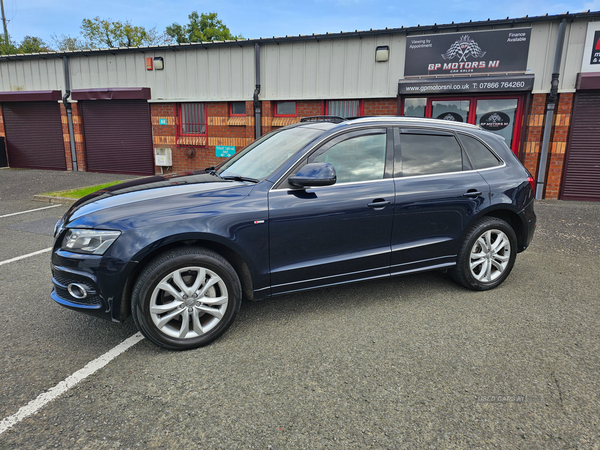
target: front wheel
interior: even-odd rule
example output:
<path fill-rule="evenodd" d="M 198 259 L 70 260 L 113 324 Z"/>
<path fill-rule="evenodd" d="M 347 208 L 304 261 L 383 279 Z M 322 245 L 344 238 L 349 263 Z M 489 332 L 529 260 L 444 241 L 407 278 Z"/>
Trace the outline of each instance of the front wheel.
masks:
<path fill-rule="evenodd" d="M 144 336 L 156 345 L 173 350 L 184 350 L 196 348 L 210 343 L 222 335 L 233 322 L 241 304 L 241 288 L 238 276 L 229 263 L 221 256 L 206 249 L 195 247 L 188 247 L 173 250 L 165 253 L 149 263 L 140 275 L 134 287 L 132 297 L 132 314 L 136 324 Z"/>
<path fill-rule="evenodd" d="M 450 270 L 451 277 L 458 283 L 472 290 L 487 290 L 495 288 L 505 280 L 513 268 L 516 257 L 516 236 L 514 231 L 508 223 L 500 219 L 492 217 L 487 217 L 474 224 L 467 232 L 458 254 L 456 266 Z"/>

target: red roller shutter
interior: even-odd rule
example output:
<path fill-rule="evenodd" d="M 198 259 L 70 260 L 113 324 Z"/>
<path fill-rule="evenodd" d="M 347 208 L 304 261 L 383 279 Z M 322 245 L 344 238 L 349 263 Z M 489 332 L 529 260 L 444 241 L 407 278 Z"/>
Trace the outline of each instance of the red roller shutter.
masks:
<path fill-rule="evenodd" d="M 29 101 L 25 102 L 2 103 L 4 123 L 6 135 L 6 144 L 8 156 L 8 161 L 11 167 L 59 170 L 66 170 L 65 148 L 63 140 L 60 108 L 58 102 L 42 102 Z"/>
<path fill-rule="evenodd" d="M 566 163 L 562 186 L 561 198 L 567 200 L 575 200 L 600 201 L 600 92 L 580 92 L 576 94 L 569 141 L 566 156 Z"/>
<path fill-rule="evenodd" d="M 93 172 L 119 173 L 143 175 L 154 175 L 154 161 L 151 128 L 150 109 L 146 100 L 96 100 L 79 102 L 82 113 L 86 154 L 87 170 Z"/>

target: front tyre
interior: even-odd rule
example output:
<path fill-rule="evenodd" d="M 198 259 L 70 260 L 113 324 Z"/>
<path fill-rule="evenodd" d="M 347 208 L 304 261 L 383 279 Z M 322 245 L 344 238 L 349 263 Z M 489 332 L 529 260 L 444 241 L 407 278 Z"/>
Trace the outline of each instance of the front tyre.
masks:
<path fill-rule="evenodd" d="M 241 304 L 241 285 L 236 272 L 226 260 L 215 252 L 200 247 L 185 247 L 166 252 L 150 262 L 140 275 L 134 287 L 132 295 L 132 315 L 137 326 L 144 336 L 156 345 L 173 350 L 187 350 L 209 344 L 225 332 L 233 322 Z"/>
<path fill-rule="evenodd" d="M 451 277 L 458 283 L 472 290 L 487 290 L 495 288 L 505 280 L 513 268 L 516 256 L 516 236 L 514 231 L 508 223 L 500 219 L 492 217 L 486 217 L 474 224 L 467 232 L 458 254 L 456 266 L 450 270 Z"/>

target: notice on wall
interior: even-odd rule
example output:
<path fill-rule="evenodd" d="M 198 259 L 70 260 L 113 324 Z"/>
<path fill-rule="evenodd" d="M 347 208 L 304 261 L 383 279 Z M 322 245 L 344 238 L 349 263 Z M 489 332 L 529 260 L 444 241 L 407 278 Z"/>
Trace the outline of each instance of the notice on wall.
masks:
<path fill-rule="evenodd" d="M 496 92 L 529 91 L 533 89 L 534 75 L 502 75 L 504 76 L 466 77 L 427 79 L 407 80 L 399 80 L 398 93 L 402 95 L 450 94 L 463 93 Z"/>
<path fill-rule="evenodd" d="M 450 33 L 416 36 L 407 36 L 406 42 L 405 77 L 430 75 L 434 76 L 486 73 L 526 72 L 531 32 L 530 28 L 513 29 L 475 32 Z"/>
<path fill-rule="evenodd" d="M 223 157 L 227 158 L 233 156 L 235 153 L 236 147 L 234 146 L 216 146 L 215 148 L 216 156 L 219 157 Z"/>

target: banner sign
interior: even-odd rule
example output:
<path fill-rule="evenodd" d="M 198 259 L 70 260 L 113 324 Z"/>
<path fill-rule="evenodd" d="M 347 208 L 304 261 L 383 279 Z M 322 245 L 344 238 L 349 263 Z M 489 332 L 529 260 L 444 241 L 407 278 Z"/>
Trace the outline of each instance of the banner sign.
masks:
<path fill-rule="evenodd" d="M 600 72 L 600 22 L 589 22 L 587 25 L 587 30 L 583 54 L 581 69 L 581 73 L 596 73 Z"/>
<path fill-rule="evenodd" d="M 463 93 L 488 92 L 529 91 L 533 89 L 534 75 L 527 75 L 515 76 L 508 75 L 504 76 L 466 77 L 426 79 L 412 80 L 399 80 L 398 91 L 399 95 L 438 94 L 448 94 Z"/>
<path fill-rule="evenodd" d="M 530 42 L 531 28 L 501 30 L 412 36 L 406 38 L 405 76 L 444 75 L 467 74 L 475 73 L 526 72 L 527 61 Z"/>
<path fill-rule="evenodd" d="M 590 61 L 590 65 L 595 65 L 600 64 L 600 31 L 596 31 L 594 35 L 594 38 L 592 42 L 591 56 Z"/>

